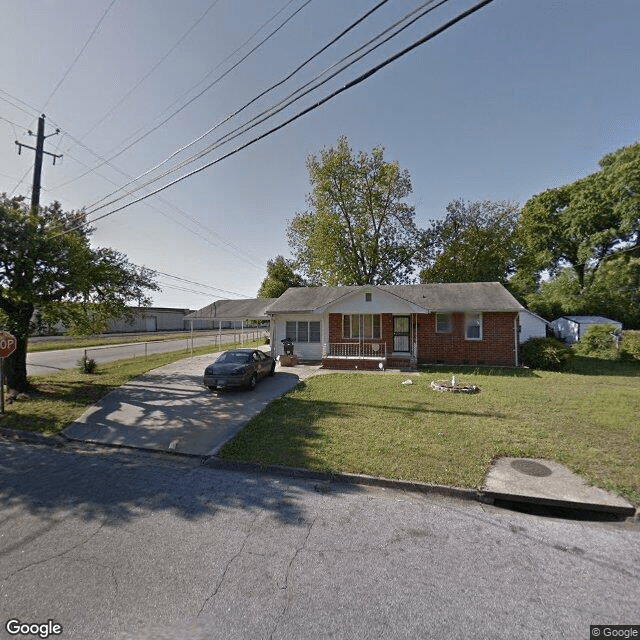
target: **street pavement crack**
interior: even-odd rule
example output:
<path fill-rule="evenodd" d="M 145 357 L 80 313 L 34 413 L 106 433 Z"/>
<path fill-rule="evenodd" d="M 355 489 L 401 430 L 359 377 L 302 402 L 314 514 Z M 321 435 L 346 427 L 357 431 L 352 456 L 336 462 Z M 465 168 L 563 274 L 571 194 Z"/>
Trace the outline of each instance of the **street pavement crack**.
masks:
<path fill-rule="evenodd" d="M 241 556 L 252 533 L 253 527 L 258 517 L 258 513 L 254 513 L 253 517 L 248 527 L 247 532 L 238 551 L 230 558 L 225 567 L 215 588 L 211 594 L 206 597 L 198 613 L 198 617 L 202 614 L 205 608 L 210 601 L 215 598 L 221 587 L 231 566 L 237 558 Z"/>
<path fill-rule="evenodd" d="M 105 522 L 102 522 L 95 531 L 94 531 L 85 539 L 71 546 L 70 548 L 37 561 L 31 562 L 7 575 L 3 580 L 5 582 L 12 578 L 16 575 L 26 570 L 46 563 L 57 558 L 62 557 L 87 543 L 90 540 L 104 527 Z"/>
<path fill-rule="evenodd" d="M 297 547 L 288 564 L 284 576 L 284 584 L 279 588 L 287 594 L 285 599 L 285 603 L 282 610 L 274 622 L 273 628 L 269 634 L 269 639 L 272 640 L 274 634 L 280 622 L 285 615 L 291 602 L 291 599 L 288 594 L 289 586 L 289 581 L 292 568 L 297 558 L 301 552 L 306 546 L 317 517 L 310 522 L 306 535 L 301 543 L 298 547 Z"/>

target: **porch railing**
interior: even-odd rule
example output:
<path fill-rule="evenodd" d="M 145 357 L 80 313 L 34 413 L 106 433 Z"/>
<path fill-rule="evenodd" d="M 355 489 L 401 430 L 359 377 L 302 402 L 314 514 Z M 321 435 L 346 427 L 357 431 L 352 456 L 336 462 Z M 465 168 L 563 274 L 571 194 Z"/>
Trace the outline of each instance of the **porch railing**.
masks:
<path fill-rule="evenodd" d="M 345 358 L 372 358 L 383 359 L 387 357 L 386 343 L 382 342 L 380 343 L 333 343 L 329 344 L 324 357 Z"/>

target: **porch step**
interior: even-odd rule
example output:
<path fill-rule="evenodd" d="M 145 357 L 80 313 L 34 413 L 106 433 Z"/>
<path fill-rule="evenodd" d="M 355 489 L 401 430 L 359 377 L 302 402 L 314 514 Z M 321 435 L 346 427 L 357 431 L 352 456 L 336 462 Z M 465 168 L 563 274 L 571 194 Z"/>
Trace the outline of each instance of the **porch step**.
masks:
<path fill-rule="evenodd" d="M 417 371 L 417 363 L 408 358 L 396 357 L 389 357 L 387 360 L 387 364 L 386 369 L 397 369 L 404 372 L 408 372 Z"/>
<path fill-rule="evenodd" d="M 404 363 L 402 364 L 389 364 L 386 368 L 387 371 L 392 370 L 396 370 L 402 372 L 417 372 L 417 365 L 409 363 Z"/>

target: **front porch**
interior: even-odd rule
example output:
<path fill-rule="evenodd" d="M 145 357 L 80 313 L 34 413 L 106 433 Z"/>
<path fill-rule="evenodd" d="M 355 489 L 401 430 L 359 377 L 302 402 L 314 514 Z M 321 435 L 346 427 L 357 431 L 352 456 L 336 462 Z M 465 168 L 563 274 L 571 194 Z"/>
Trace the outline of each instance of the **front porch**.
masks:
<path fill-rule="evenodd" d="M 417 359 L 410 353 L 404 353 L 388 352 L 386 342 L 341 342 L 324 345 L 322 360 L 323 368 L 335 369 L 364 370 L 383 370 L 391 368 L 406 371 L 415 371 L 417 367 Z"/>

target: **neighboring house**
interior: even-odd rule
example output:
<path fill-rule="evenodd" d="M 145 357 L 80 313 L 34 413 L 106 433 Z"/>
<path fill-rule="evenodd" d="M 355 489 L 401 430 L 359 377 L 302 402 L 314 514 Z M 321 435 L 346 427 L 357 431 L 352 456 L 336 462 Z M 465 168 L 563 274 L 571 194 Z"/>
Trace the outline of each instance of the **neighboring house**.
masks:
<path fill-rule="evenodd" d="M 415 368 L 419 363 L 518 366 L 518 315 L 524 308 L 500 283 L 478 283 L 324 287 L 290 288 L 265 310 L 271 317 L 271 340 L 273 355 L 283 354 L 282 339 L 289 338 L 294 342 L 294 352 L 301 361 L 322 361 L 325 366 L 333 368 Z"/>
<path fill-rule="evenodd" d="M 207 306 L 184 317 L 185 325 L 187 329 L 193 328 L 195 330 L 206 329 L 244 328 L 247 321 L 269 321 L 269 316 L 265 310 L 269 305 L 276 301 L 276 298 L 258 298 L 254 299 L 219 300 Z"/>
<path fill-rule="evenodd" d="M 519 312 L 519 322 L 520 326 L 519 339 L 520 344 L 521 344 L 532 338 L 543 338 L 547 336 L 547 329 L 551 324 L 543 318 L 532 312 L 526 309 Z"/>
<path fill-rule="evenodd" d="M 552 328 L 556 337 L 570 344 L 577 342 L 587 331 L 590 326 L 608 324 L 613 325 L 615 329 L 622 330 L 622 323 L 602 316 L 575 316 L 563 316 L 551 322 Z"/>

